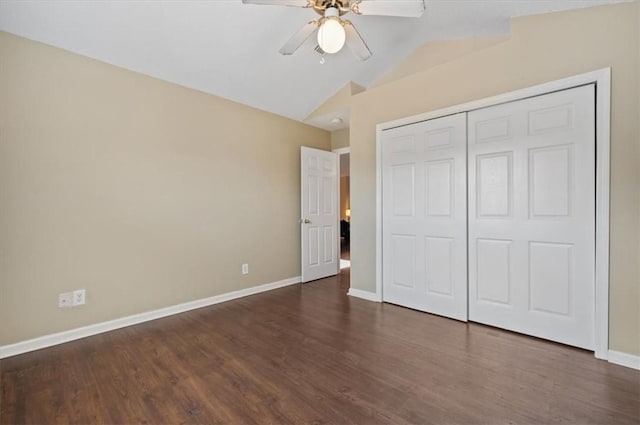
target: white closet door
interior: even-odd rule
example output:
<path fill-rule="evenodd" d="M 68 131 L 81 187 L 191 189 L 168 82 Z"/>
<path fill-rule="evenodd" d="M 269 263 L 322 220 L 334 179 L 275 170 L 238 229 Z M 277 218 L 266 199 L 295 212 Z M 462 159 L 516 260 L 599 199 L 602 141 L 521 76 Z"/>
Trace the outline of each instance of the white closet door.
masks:
<path fill-rule="evenodd" d="M 468 116 L 469 151 L 469 319 L 491 325 L 588 349 L 594 347 L 595 185 L 595 95 L 594 85 L 590 85 L 470 112 Z"/>
<path fill-rule="evenodd" d="M 383 131 L 382 144 L 383 204 L 383 299 L 388 302 L 465 321 L 467 317 L 467 255 L 466 232 L 466 117 L 464 113 Z"/>

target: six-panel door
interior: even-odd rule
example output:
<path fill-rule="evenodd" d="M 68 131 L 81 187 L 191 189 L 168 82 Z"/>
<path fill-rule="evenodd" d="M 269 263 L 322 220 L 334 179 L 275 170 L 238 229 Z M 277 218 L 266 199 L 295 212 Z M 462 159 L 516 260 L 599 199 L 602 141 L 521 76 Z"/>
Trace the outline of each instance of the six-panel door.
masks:
<path fill-rule="evenodd" d="M 307 147 L 301 147 L 301 265 L 302 281 L 306 282 L 337 274 L 339 270 L 338 249 L 338 165 L 337 154 Z"/>
<path fill-rule="evenodd" d="M 385 301 L 461 320 L 467 320 L 466 173 L 466 125 L 465 114 L 459 114 L 384 131 L 383 138 L 383 295 Z"/>
<path fill-rule="evenodd" d="M 595 87 L 590 85 L 473 111 L 468 114 L 469 216 L 469 319 L 475 321 L 588 349 L 594 346 L 595 227 Z"/>

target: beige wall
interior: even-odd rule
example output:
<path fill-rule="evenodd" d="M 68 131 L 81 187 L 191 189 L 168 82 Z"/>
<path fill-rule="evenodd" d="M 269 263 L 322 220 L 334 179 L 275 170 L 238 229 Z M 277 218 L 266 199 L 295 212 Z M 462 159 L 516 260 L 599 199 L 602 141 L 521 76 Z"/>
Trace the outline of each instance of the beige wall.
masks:
<path fill-rule="evenodd" d="M 336 130 L 331 132 L 331 149 L 333 150 L 341 148 L 349 147 L 349 128 L 343 128 L 345 129 Z"/>
<path fill-rule="evenodd" d="M 300 275 L 299 233 L 299 145 L 330 149 L 330 133 L 232 102 L 138 74 L 8 34 L 0 33 L 0 296 L 0 346 L 39 336 Z M 57 309 L 57 293 L 86 287 L 87 305 L 71 309 Z M 250 264 L 250 274 L 242 277 L 240 270 L 243 262 Z"/>
<path fill-rule="evenodd" d="M 419 48 L 400 63 L 375 81 L 370 87 L 376 87 L 405 77 L 459 58 L 478 51 L 509 40 L 509 36 L 503 35 L 498 36 L 489 36 L 471 39 L 445 40 L 438 40 L 429 42 Z"/>
<path fill-rule="evenodd" d="M 351 286 L 361 290 L 375 291 L 375 174 L 376 124 L 438 109 L 606 67 L 612 67 L 611 171 L 610 349 L 640 355 L 640 277 L 638 264 L 640 225 L 640 130 L 638 126 L 640 55 L 638 2 L 521 18 L 512 21 L 512 34 L 509 40 L 414 74 L 405 78 L 384 84 L 354 96 L 351 108 L 351 130 L 350 135 L 351 155 L 352 257 Z"/>

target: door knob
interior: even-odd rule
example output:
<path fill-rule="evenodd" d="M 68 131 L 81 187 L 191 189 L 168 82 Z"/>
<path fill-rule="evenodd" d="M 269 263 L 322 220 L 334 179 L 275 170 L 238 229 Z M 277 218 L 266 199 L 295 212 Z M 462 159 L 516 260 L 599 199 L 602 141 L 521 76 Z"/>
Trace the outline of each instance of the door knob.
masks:
<path fill-rule="evenodd" d="M 311 222 L 311 220 L 307 219 L 303 219 L 302 222 L 304 224 L 310 224 Z"/>

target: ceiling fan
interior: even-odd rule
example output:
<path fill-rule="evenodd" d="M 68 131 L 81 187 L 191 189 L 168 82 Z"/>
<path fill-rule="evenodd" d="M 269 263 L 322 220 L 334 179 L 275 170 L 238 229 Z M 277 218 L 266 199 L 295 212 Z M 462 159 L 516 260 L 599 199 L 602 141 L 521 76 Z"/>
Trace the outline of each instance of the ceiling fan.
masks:
<path fill-rule="evenodd" d="M 309 22 L 298 31 L 279 51 L 282 55 L 292 55 L 313 33 L 317 32 L 318 46 L 315 50 L 322 54 L 331 54 L 339 52 L 346 43 L 358 59 L 365 61 L 373 55 L 352 23 L 341 16 L 351 12 L 358 15 L 376 15 L 402 17 L 420 17 L 425 9 L 425 0 L 242 0 L 244 4 L 292 6 L 312 9 L 322 17 Z"/>

